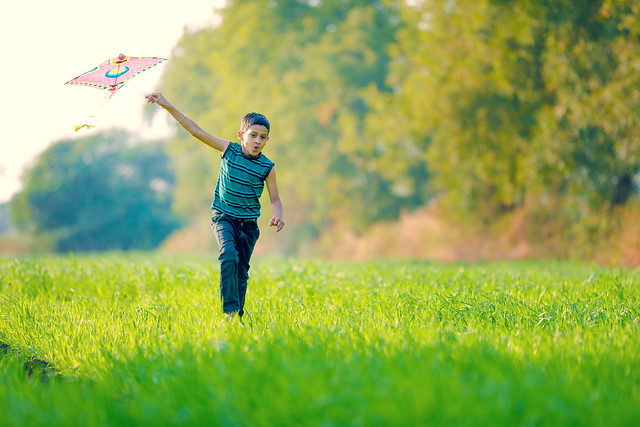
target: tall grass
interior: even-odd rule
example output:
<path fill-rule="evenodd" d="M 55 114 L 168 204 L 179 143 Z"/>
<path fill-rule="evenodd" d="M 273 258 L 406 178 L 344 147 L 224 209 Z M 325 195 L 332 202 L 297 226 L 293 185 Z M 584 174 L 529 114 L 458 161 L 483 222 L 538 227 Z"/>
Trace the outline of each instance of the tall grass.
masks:
<path fill-rule="evenodd" d="M 7 258 L 0 262 L 0 340 L 10 346 L 0 358 L 0 420 L 8 425 L 49 424 L 116 425 L 123 424 L 311 425 L 487 425 L 638 425 L 640 420 L 640 274 L 639 270 L 608 269 L 582 264 L 550 263 L 433 264 L 420 262 L 332 263 L 316 261 L 259 260 L 254 263 L 243 330 L 238 324 L 221 326 L 216 259 L 139 254 Z M 25 361 L 36 359 L 52 364 L 44 369 L 48 382 L 24 367 Z"/>

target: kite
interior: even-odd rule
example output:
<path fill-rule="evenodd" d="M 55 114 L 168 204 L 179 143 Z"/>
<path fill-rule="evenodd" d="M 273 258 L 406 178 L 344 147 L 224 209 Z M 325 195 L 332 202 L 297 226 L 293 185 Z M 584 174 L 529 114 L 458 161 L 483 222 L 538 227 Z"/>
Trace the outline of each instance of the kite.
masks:
<path fill-rule="evenodd" d="M 96 67 L 65 83 L 67 85 L 80 85 L 94 87 L 100 89 L 108 90 L 110 93 L 109 97 L 113 96 L 128 80 L 145 71 L 166 60 L 165 58 L 147 57 L 131 57 L 120 54 L 118 57 L 112 58 L 104 62 Z"/>
<path fill-rule="evenodd" d="M 99 89 L 108 91 L 105 102 L 112 97 L 117 91 L 123 87 L 125 83 L 134 77 L 166 60 L 166 58 L 148 57 L 132 57 L 121 54 L 119 56 L 109 59 L 96 67 L 65 83 L 65 85 L 77 85 L 93 87 Z M 73 127 L 77 131 L 85 127 L 88 129 L 95 126 L 85 123 Z"/>

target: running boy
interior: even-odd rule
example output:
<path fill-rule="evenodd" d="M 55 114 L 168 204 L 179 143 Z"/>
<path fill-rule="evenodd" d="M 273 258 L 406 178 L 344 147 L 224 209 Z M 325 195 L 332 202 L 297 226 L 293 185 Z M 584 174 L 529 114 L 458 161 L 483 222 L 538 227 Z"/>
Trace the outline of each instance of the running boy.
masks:
<path fill-rule="evenodd" d="M 212 205 L 212 227 L 219 246 L 220 282 L 222 305 L 227 321 L 232 321 L 237 315 L 240 319 L 244 313 L 244 306 L 247 289 L 249 262 L 256 242 L 260 234 L 257 222 L 261 207 L 259 199 L 263 191 L 265 181 L 269 193 L 273 215 L 269 223 L 278 232 L 284 227 L 283 210 L 276 182 L 276 174 L 274 163 L 261 153 L 269 138 L 270 124 L 266 117 L 257 113 L 249 113 L 242 119 L 240 129 L 237 134 L 240 144 L 216 137 L 205 131 L 166 100 L 162 93 L 152 93 L 145 97 L 149 103 L 156 103 L 162 107 L 186 130 L 193 136 L 209 146 L 222 152 L 221 164 Z"/>

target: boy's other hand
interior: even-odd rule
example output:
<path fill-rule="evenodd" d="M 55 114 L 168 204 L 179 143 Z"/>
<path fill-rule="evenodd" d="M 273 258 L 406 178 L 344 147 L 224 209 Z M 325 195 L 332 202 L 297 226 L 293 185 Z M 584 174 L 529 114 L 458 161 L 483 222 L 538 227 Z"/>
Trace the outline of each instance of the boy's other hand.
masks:
<path fill-rule="evenodd" d="M 276 228 L 276 232 L 279 232 L 283 228 L 285 224 L 283 220 L 280 218 L 273 216 L 275 217 L 272 217 L 269 223 L 270 226 L 275 226 Z"/>

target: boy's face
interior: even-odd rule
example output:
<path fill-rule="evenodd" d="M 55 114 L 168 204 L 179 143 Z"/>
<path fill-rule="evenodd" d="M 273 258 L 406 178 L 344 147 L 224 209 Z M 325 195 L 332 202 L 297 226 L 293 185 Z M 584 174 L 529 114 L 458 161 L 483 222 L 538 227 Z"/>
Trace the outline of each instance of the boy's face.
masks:
<path fill-rule="evenodd" d="M 238 131 L 238 137 L 241 141 L 242 150 L 246 155 L 254 157 L 259 155 L 269 139 L 268 130 L 264 125 L 251 125 L 246 131 Z"/>

